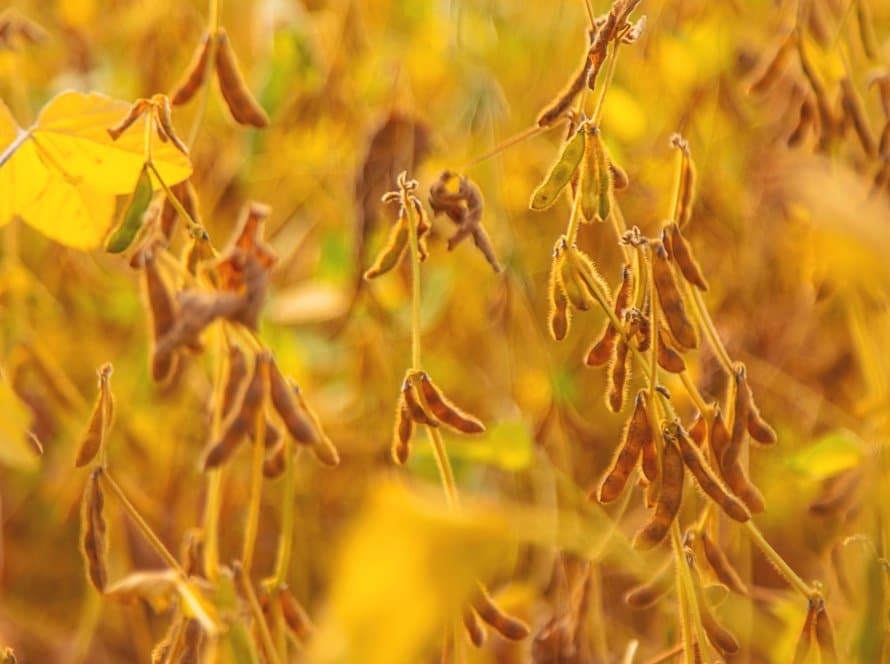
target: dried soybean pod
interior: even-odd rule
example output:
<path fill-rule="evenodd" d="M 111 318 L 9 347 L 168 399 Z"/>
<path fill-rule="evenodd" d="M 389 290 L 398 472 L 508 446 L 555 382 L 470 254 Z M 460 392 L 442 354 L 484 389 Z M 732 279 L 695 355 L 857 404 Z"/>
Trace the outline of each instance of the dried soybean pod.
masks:
<path fill-rule="evenodd" d="M 463 623 L 470 640 L 475 647 L 480 647 L 485 644 L 486 634 L 483 627 L 479 624 L 475 610 L 469 606 L 464 608 L 462 616 Z"/>
<path fill-rule="evenodd" d="M 857 92 L 849 78 L 845 77 L 840 81 L 842 93 L 842 107 L 846 115 L 850 120 L 864 152 L 871 157 L 878 156 L 877 148 L 867 116 Z"/>
<path fill-rule="evenodd" d="M 733 406 L 732 424 L 729 443 L 718 462 L 719 466 L 724 467 L 734 463 L 738 458 L 742 448 L 747 427 L 751 394 L 747 384 L 745 366 L 738 362 L 733 365 L 734 375 L 730 378 L 731 394 L 731 402 Z"/>
<path fill-rule="evenodd" d="M 266 456 L 263 463 L 263 476 L 270 479 L 278 478 L 284 471 L 286 467 L 286 456 L 287 446 L 284 440 L 280 439 L 278 445 L 272 449 Z"/>
<path fill-rule="evenodd" d="M 685 226 L 691 219 L 696 180 L 696 172 L 687 141 L 678 134 L 674 134 L 671 138 L 671 144 L 681 151 L 681 158 L 679 178 L 675 208 L 676 212 L 674 221 L 679 226 Z"/>
<path fill-rule="evenodd" d="M 805 620 L 799 637 L 796 645 L 792 664 L 803 664 L 806 660 L 814 639 L 814 628 L 818 607 L 817 600 L 810 599 L 808 602 L 808 608 Z"/>
<path fill-rule="evenodd" d="M 617 413 L 621 411 L 624 405 L 628 374 L 629 373 L 628 352 L 629 348 L 627 342 L 621 337 L 617 342 L 611 358 L 608 375 L 608 387 L 606 395 L 606 404 L 613 412 Z"/>
<path fill-rule="evenodd" d="M 571 259 L 572 248 L 566 248 L 563 254 L 563 260 L 560 261 L 560 268 L 559 281 L 570 304 L 575 308 L 581 311 L 586 311 L 595 306 L 596 302 L 591 295 L 583 282 L 574 262 Z"/>
<path fill-rule="evenodd" d="M 691 440 L 700 448 L 704 447 L 707 437 L 707 422 L 703 414 L 699 412 L 691 425 L 688 429 L 688 433 Z"/>
<path fill-rule="evenodd" d="M 816 110 L 811 98 L 807 95 L 801 103 L 799 112 L 798 121 L 794 129 L 786 141 L 788 147 L 798 147 L 803 141 L 807 130 L 814 125 Z"/>
<path fill-rule="evenodd" d="M 282 374 L 276 362 L 273 360 L 269 362 L 269 377 L 270 395 L 272 404 L 280 416 L 290 434 L 296 442 L 306 445 L 314 445 L 318 442 L 319 434 L 307 415 L 300 408 L 293 392 Z"/>
<path fill-rule="evenodd" d="M 608 284 L 597 269 L 591 258 L 585 253 L 579 250 L 575 247 L 570 247 L 567 253 L 567 260 L 571 262 L 579 279 L 581 282 L 588 296 L 596 302 L 602 302 L 605 306 L 609 291 Z"/>
<path fill-rule="evenodd" d="M 585 50 L 583 61 L 578 70 L 564 90 L 555 97 L 553 101 L 539 113 L 536 122 L 539 127 L 549 127 L 567 111 L 587 81 L 593 63 Z"/>
<path fill-rule="evenodd" d="M 657 348 L 657 361 L 660 366 L 667 371 L 673 373 L 682 373 L 686 368 L 685 362 L 682 357 L 666 340 L 663 330 L 659 328 L 659 342 Z"/>
<path fill-rule="evenodd" d="M 564 259 L 560 256 L 554 256 L 548 284 L 548 296 L 550 308 L 548 320 L 551 336 L 557 341 L 564 339 L 568 332 L 571 322 L 572 313 L 560 279 L 560 262 Z"/>
<path fill-rule="evenodd" d="M 732 462 L 727 464 L 725 461 L 721 469 L 723 477 L 732 492 L 737 495 L 752 513 L 759 513 L 765 510 L 765 502 L 760 492 L 750 481 L 746 475 L 741 465 L 740 461 L 737 459 Z"/>
<path fill-rule="evenodd" d="M 533 193 L 529 205 L 530 209 L 538 211 L 546 210 L 556 202 L 560 193 L 572 178 L 581 160 L 584 150 L 584 137 L 583 132 L 579 130 L 565 144 L 558 159 L 552 166 L 546 177 Z"/>
<path fill-rule="evenodd" d="M 398 221 L 391 229 L 386 243 L 378 255 L 373 264 L 364 274 L 365 279 L 373 279 L 390 271 L 399 263 L 407 248 L 409 236 L 409 229 L 405 214 L 400 211 Z"/>
<path fill-rule="evenodd" d="M 691 248 L 686 240 L 683 236 L 678 224 L 670 224 L 670 238 L 671 253 L 673 258 L 680 270 L 686 280 L 703 291 L 708 291 L 708 285 L 699 265 L 692 252 Z"/>
<path fill-rule="evenodd" d="M 252 426 L 251 419 L 242 412 L 233 412 L 227 421 L 223 423 L 222 430 L 219 438 L 208 450 L 203 463 L 204 471 L 216 467 L 228 460 L 250 431 Z"/>
<path fill-rule="evenodd" d="M 792 53 L 794 48 L 794 41 L 790 35 L 786 35 L 780 44 L 774 56 L 768 63 L 758 78 L 753 82 L 749 88 L 749 93 L 760 94 L 768 90 L 779 77 L 782 72 Z"/>
<path fill-rule="evenodd" d="M 880 137 L 878 149 L 879 155 L 886 160 L 890 157 L 890 119 L 888 119 L 885 124 Z"/>
<path fill-rule="evenodd" d="M 743 504 L 735 497 L 728 493 L 713 471 L 704 459 L 698 447 L 691 442 L 682 427 L 675 423 L 665 424 L 663 435 L 667 444 L 668 439 L 679 446 L 684 462 L 695 478 L 701 489 L 719 505 L 727 515 L 739 522 L 744 522 L 750 519 L 750 514 Z"/>
<path fill-rule="evenodd" d="M 512 640 L 521 640 L 529 635 L 529 627 L 522 621 L 510 616 L 497 607 L 485 588 L 480 585 L 479 590 L 471 604 L 480 617 L 484 621 L 506 638 Z"/>
<path fill-rule="evenodd" d="M 647 393 L 641 389 L 637 394 L 635 406 L 634 417 L 639 427 L 640 443 L 642 455 L 641 467 L 643 474 L 650 483 L 655 483 L 658 476 L 658 460 L 654 434 L 648 412 Z"/>
<path fill-rule="evenodd" d="M 651 427 L 645 405 L 645 393 L 642 389 L 637 395 L 635 408 L 624 429 L 623 441 L 616 454 L 610 469 L 602 480 L 599 491 L 599 499 L 603 504 L 616 500 L 624 489 L 630 474 L 633 470 L 641 454 L 644 443 L 652 438 Z"/>
<path fill-rule="evenodd" d="M 633 546 L 638 549 L 644 550 L 651 549 L 664 539 L 679 510 L 682 496 L 684 473 L 684 463 L 680 452 L 676 445 L 667 440 L 663 453 L 662 459 L 661 490 L 656 503 L 655 511 L 650 520 L 634 537 Z"/>
<path fill-rule="evenodd" d="M 695 348 L 698 344 L 697 334 L 693 325 L 687 316 L 684 305 L 670 266 L 664 246 L 659 242 L 652 243 L 651 264 L 658 299 L 668 327 L 673 337 L 683 348 L 690 349 Z"/>
<path fill-rule="evenodd" d="M 724 654 L 733 654 L 739 651 L 739 643 L 733 634 L 716 620 L 704 594 L 699 576 L 695 567 L 690 565 L 694 583 L 702 625 L 708 640 L 715 647 Z"/>
<path fill-rule="evenodd" d="M 807 55 L 802 36 L 798 33 L 795 39 L 801 68 L 813 92 L 816 102 L 821 127 L 820 148 L 825 148 L 833 136 L 837 124 L 824 84 L 814 68 Z"/>
<path fill-rule="evenodd" d="M 257 103 L 244 80 L 235 55 L 224 29 L 220 29 L 217 34 L 216 67 L 220 90 L 234 119 L 240 124 L 251 125 L 257 128 L 264 128 L 269 124 L 269 118 L 264 109 Z"/>
<path fill-rule="evenodd" d="M 462 410 L 452 403 L 433 382 L 426 373 L 421 373 L 420 378 L 420 390 L 426 405 L 438 421 L 458 431 L 469 434 L 481 433 L 485 431 L 484 425 L 475 417 Z"/>
<path fill-rule="evenodd" d="M 619 335 L 613 324 L 607 321 L 598 341 L 596 341 L 588 351 L 585 362 L 589 366 L 598 366 L 606 363 L 611 357 L 615 342 Z M 615 293 L 613 311 L 620 320 L 633 292 L 633 276 L 631 264 L 623 265 L 622 276 L 622 281 Z"/>
<path fill-rule="evenodd" d="M 152 341 L 153 347 L 151 361 L 151 368 L 152 378 L 157 382 L 161 383 L 170 378 L 175 370 L 177 357 L 170 348 L 160 351 L 157 343 L 174 327 L 176 320 L 176 310 L 172 295 L 158 268 L 153 253 L 149 253 L 145 258 L 143 267 L 146 290 L 152 324 Z"/>
<path fill-rule="evenodd" d="M 153 193 L 151 179 L 146 166 L 143 166 L 128 204 L 117 227 L 106 242 L 106 250 L 110 253 L 119 253 L 125 250 L 130 246 L 143 225 L 143 217 L 151 202 Z"/>
<path fill-rule="evenodd" d="M 730 434 L 726 427 L 719 404 L 715 408 L 714 416 L 710 427 L 708 439 L 712 450 L 713 458 L 717 461 L 719 466 L 719 461 L 722 457 L 726 448 L 729 444 L 730 440 Z"/>
<path fill-rule="evenodd" d="M 631 588 L 624 596 L 624 602 L 629 606 L 633 608 L 640 609 L 648 608 L 652 606 L 672 588 L 672 575 L 669 573 L 672 569 L 673 565 L 671 559 L 668 559 L 650 580 L 644 583 Z"/>
<path fill-rule="evenodd" d="M 868 4 L 868 0 L 853 0 L 856 6 L 856 10 L 858 29 L 864 52 L 869 60 L 876 60 L 878 52 L 874 30 L 874 24 Z"/>
<path fill-rule="evenodd" d="M 701 531 L 700 538 L 705 557 L 718 579 L 729 588 L 740 595 L 747 595 L 748 591 L 747 587 L 741 579 L 735 569 L 731 564 L 723 551 L 710 537 L 706 531 Z"/>
<path fill-rule="evenodd" d="M 121 134 L 129 128 L 146 110 L 149 104 L 148 100 L 144 99 L 139 99 L 131 106 L 127 114 L 115 125 L 107 129 L 108 134 L 111 136 L 112 140 L 117 140 Z"/>
<path fill-rule="evenodd" d="M 111 364 L 104 364 L 98 371 L 98 382 L 99 392 L 96 398 L 86 431 L 81 439 L 75 461 L 75 467 L 81 467 L 91 462 L 99 451 L 106 434 L 106 428 L 110 423 L 113 406 L 113 398 L 110 391 L 109 379 L 111 374 Z"/>
<path fill-rule="evenodd" d="M 91 473 L 84 490 L 81 515 L 82 523 L 82 531 L 81 538 L 82 550 L 87 566 L 88 575 L 92 584 L 98 591 L 102 592 L 107 582 L 107 571 L 105 559 L 107 548 L 106 525 L 103 514 L 104 504 L 104 498 L 100 484 L 101 467 L 96 467 Z"/>
<path fill-rule="evenodd" d="M 284 586 L 278 590 L 278 597 L 285 623 L 290 631 L 301 641 L 305 641 L 312 636 L 314 629 L 312 622 L 302 605 L 297 600 L 290 591 L 288 587 Z"/>
<path fill-rule="evenodd" d="M 250 429 L 253 430 L 253 421 L 258 411 L 269 394 L 271 387 L 271 376 L 273 363 L 270 351 L 259 351 L 255 357 L 253 372 L 241 399 L 240 414 L 250 420 Z"/>
<path fill-rule="evenodd" d="M 406 376 L 401 389 L 407 412 L 412 420 L 416 423 L 438 428 L 439 423 L 432 414 L 424 407 L 423 403 L 420 399 L 416 388 L 411 381 L 410 376 Z"/>
<path fill-rule="evenodd" d="M 188 102 L 194 95 L 204 82 L 211 41 L 211 36 L 205 30 L 182 77 L 175 86 L 170 96 L 173 105 L 180 105 Z"/>
<path fill-rule="evenodd" d="M 397 407 L 395 431 L 391 450 L 393 458 L 399 465 L 403 464 L 407 461 L 410 451 L 410 445 L 413 433 L 414 427 L 413 421 L 407 409 L 403 396 L 400 396 Z"/>
<path fill-rule="evenodd" d="M 331 467 L 339 465 L 340 460 L 339 453 L 336 447 L 327 435 L 324 430 L 319 417 L 315 411 L 305 399 L 301 390 L 296 385 L 292 384 L 292 392 L 294 395 L 298 406 L 308 417 L 318 435 L 316 442 L 311 446 L 316 459 L 324 465 Z"/>
<path fill-rule="evenodd" d="M 629 178 L 626 171 L 609 158 L 609 169 L 611 176 L 614 190 L 619 191 L 626 189 L 629 185 Z"/>
<path fill-rule="evenodd" d="M 591 222 L 597 217 L 599 189 L 599 181 L 602 175 L 598 168 L 598 162 L 595 147 L 597 128 L 586 124 L 581 128 L 584 138 L 584 150 L 580 170 L 578 190 L 582 215 L 586 221 Z"/>
<path fill-rule="evenodd" d="M 246 387 L 246 380 L 248 376 L 248 371 L 246 357 L 244 353 L 239 346 L 232 344 L 229 349 L 227 373 L 223 387 L 223 391 L 221 403 L 221 411 L 223 418 L 227 417 L 235 404 L 240 392 L 242 388 Z"/>
<path fill-rule="evenodd" d="M 822 664 L 833 664 L 839 661 L 836 650 L 833 626 L 825 608 L 824 602 L 820 597 L 818 604 L 815 620 L 814 630 L 817 643 L 819 647 L 822 661 Z"/>
<path fill-rule="evenodd" d="M 771 445 L 777 443 L 777 437 L 776 433 L 773 429 L 763 418 L 754 400 L 747 380 L 745 380 L 744 387 L 749 392 L 748 401 L 748 415 L 746 424 L 748 432 L 752 439 L 764 445 Z"/>
<path fill-rule="evenodd" d="M 160 93 L 152 96 L 152 100 L 155 105 L 155 112 L 158 122 L 157 129 L 159 133 L 162 131 L 182 154 L 188 156 L 189 152 L 186 146 L 177 135 L 173 126 L 172 119 L 172 114 L 169 97 Z"/>

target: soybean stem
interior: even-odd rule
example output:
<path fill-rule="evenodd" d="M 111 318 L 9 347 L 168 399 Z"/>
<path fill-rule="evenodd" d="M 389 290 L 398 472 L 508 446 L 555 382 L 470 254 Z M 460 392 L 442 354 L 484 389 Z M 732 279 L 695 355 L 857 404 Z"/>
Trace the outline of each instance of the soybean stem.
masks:
<path fill-rule="evenodd" d="M 455 481 L 449 458 L 439 431 L 437 428 L 426 426 L 428 437 L 432 446 L 437 465 L 446 495 L 447 500 L 450 508 L 455 509 L 459 506 L 459 498 Z"/>
<path fill-rule="evenodd" d="M 198 108 L 189 134 L 188 147 L 191 149 L 195 143 L 205 115 L 211 86 L 210 79 L 216 58 L 217 42 L 216 36 L 219 31 L 220 4 L 222 0 L 209 0 L 208 17 L 208 32 L 210 41 L 203 76 L 204 81 Z"/>
<path fill-rule="evenodd" d="M 191 233 L 196 234 L 205 232 L 203 227 L 195 221 L 182 205 L 177 197 L 163 179 L 152 161 L 148 160 L 145 164 L 155 177 L 164 191 L 168 200 L 178 214 L 187 224 Z"/>
<path fill-rule="evenodd" d="M 769 543 L 762 534 L 753 521 L 749 519 L 744 524 L 754 542 L 761 551 L 788 581 L 790 585 L 808 599 L 818 595 L 818 592 L 801 579 L 781 556 Z"/>
<path fill-rule="evenodd" d="M 278 664 L 280 661 L 266 621 L 249 577 L 247 570 L 242 569 L 240 576 L 242 587 L 247 598 L 256 623 L 258 625 L 262 644 L 267 656 L 268 660 L 271 664 Z M 257 441 L 256 445 L 262 450 L 262 443 Z"/>
<path fill-rule="evenodd" d="M 259 407 L 255 417 L 250 496 L 248 507 L 248 515 L 245 529 L 242 554 L 242 560 L 243 574 L 247 577 L 250 573 L 252 564 L 256 538 L 258 530 L 263 478 L 263 466 L 265 451 L 264 447 L 265 433 L 265 415 L 262 407 Z"/>
<path fill-rule="evenodd" d="M 691 285 L 687 285 L 687 293 L 691 293 L 694 306 L 695 316 L 698 320 L 700 325 L 708 337 L 713 349 L 724 368 L 730 376 L 733 374 L 733 364 L 731 359 L 715 328 L 713 321 L 708 313 L 699 289 Z"/>
<path fill-rule="evenodd" d="M 412 272 L 412 370 L 421 371 L 421 294 L 420 290 L 421 284 L 420 258 L 418 232 L 418 226 L 419 220 L 416 213 L 412 196 L 403 190 L 401 204 L 402 210 L 408 217 Z"/>
<path fill-rule="evenodd" d="M 285 583 L 291 555 L 294 523 L 294 500 L 296 485 L 294 467 L 295 457 L 299 450 L 294 450 L 292 441 L 288 436 L 285 441 L 285 464 L 281 530 L 279 536 L 279 540 L 274 578 L 275 586 Z"/>

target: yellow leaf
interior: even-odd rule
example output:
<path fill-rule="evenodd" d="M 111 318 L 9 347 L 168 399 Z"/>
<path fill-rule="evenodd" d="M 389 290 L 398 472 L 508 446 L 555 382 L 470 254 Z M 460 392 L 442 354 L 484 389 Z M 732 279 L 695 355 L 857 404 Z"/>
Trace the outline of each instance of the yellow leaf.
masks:
<path fill-rule="evenodd" d="M 33 140 L 41 146 L 47 158 L 71 177 L 78 184 L 82 183 L 101 191 L 114 194 L 127 194 L 132 192 L 145 160 L 145 127 L 148 115 L 144 115 L 114 142 L 106 130 L 117 123 L 128 112 L 129 104 L 99 94 L 68 91 L 59 94 L 43 108 L 32 131 Z M 171 185 L 188 178 L 192 171 L 188 158 L 176 149 L 171 142 L 163 143 L 152 135 L 152 161 L 166 184 Z"/>
<path fill-rule="evenodd" d="M 30 415 L 26 407 L 14 392 L 9 384 L 0 379 L 0 463 L 21 470 L 27 471 L 34 470 L 38 464 L 38 458 L 27 442 L 27 436 L 29 429 Z"/>

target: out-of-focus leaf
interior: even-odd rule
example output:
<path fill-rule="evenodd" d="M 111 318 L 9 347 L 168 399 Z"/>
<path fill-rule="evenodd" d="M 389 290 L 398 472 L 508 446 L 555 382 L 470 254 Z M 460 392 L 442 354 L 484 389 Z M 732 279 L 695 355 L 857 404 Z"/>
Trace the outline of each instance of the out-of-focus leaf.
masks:
<path fill-rule="evenodd" d="M 510 471 L 519 471 L 528 467 L 533 459 L 533 443 L 532 434 L 525 421 L 503 421 L 487 428 L 486 433 L 470 438 L 460 438 L 449 442 L 449 454 L 455 462 L 482 463 Z M 428 445 L 417 445 L 417 457 L 431 457 L 432 453 Z"/>
<path fill-rule="evenodd" d="M 169 569 L 134 572 L 129 574 L 106 587 L 104 591 L 104 596 L 119 602 L 130 604 L 135 603 L 140 600 L 145 601 L 155 613 L 162 613 L 170 606 L 177 591 L 176 572 Z"/>
<path fill-rule="evenodd" d="M 175 581 L 177 590 L 181 598 L 184 612 L 187 617 L 193 618 L 199 621 L 204 631 L 210 636 L 214 636 L 220 633 L 221 629 L 217 610 L 201 593 L 194 583 L 177 576 Z"/>
<path fill-rule="evenodd" d="M 27 408 L 21 401 L 7 382 L 0 377 L 0 463 L 24 471 L 34 470 L 38 465 L 38 458 L 27 440 L 30 419 L 30 415 Z"/>
<path fill-rule="evenodd" d="M 844 471 L 859 465 L 862 459 L 862 454 L 856 440 L 851 433 L 839 429 L 822 437 L 790 458 L 788 463 L 794 470 L 811 478 L 816 481 L 820 481 Z"/>
<path fill-rule="evenodd" d="M 348 298 L 343 291 L 329 284 L 314 282 L 309 282 L 299 285 L 277 294 L 271 299 L 267 307 L 266 312 L 270 321 L 282 324 L 295 325 L 330 320 L 336 318 L 344 313 L 348 305 Z"/>

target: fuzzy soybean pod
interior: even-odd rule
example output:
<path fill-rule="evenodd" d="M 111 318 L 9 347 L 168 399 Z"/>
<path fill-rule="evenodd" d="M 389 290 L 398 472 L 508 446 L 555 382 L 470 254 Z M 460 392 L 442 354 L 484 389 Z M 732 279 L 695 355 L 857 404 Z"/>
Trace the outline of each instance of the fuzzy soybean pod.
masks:
<path fill-rule="evenodd" d="M 700 450 L 688 437 L 686 433 L 678 423 L 670 423 L 665 425 L 663 433 L 666 443 L 669 440 L 679 446 L 684 462 L 695 478 L 702 490 L 721 507 L 728 516 L 740 522 L 744 522 L 750 519 L 750 514 L 743 504 L 736 498 L 728 493 L 704 459 Z"/>
<path fill-rule="evenodd" d="M 746 427 L 748 432 L 752 439 L 763 445 L 771 445 L 777 443 L 777 436 L 774 430 L 763 418 L 754 400 L 752 392 L 745 373 L 739 385 L 740 390 L 745 390 L 748 407 L 746 422 Z"/>
<path fill-rule="evenodd" d="M 671 559 L 668 559 L 650 580 L 646 582 L 633 587 L 624 595 L 624 602 L 629 606 L 636 609 L 642 609 L 651 607 L 672 588 L 673 577 L 670 573 L 673 567 Z"/>
<path fill-rule="evenodd" d="M 599 160 L 597 156 L 597 146 L 599 130 L 595 126 L 585 125 L 580 129 L 584 137 L 584 150 L 580 170 L 578 189 L 582 215 L 586 221 L 591 222 L 598 218 L 600 187 L 600 179 L 605 176 L 599 169 Z"/>
<path fill-rule="evenodd" d="M 695 329 L 688 317 L 669 262 L 667 253 L 664 246 L 661 242 L 652 243 L 651 263 L 654 281 L 659 303 L 669 330 L 674 339 L 685 349 L 691 349 L 699 345 Z"/>
<path fill-rule="evenodd" d="M 739 460 L 736 459 L 729 463 L 724 462 L 722 469 L 722 475 L 728 486 L 736 496 L 738 496 L 751 512 L 756 513 L 764 512 L 765 506 L 765 502 L 763 497 L 759 490 L 753 485 L 745 473 Z"/>
<path fill-rule="evenodd" d="M 96 467 L 92 472 L 85 487 L 82 503 L 82 532 L 81 536 L 82 552 L 86 562 L 88 575 L 92 584 L 98 591 L 102 592 L 107 582 L 107 570 L 105 558 L 108 546 L 105 520 L 103 512 L 104 508 L 104 498 L 100 484 L 101 467 Z"/>
<path fill-rule="evenodd" d="M 622 444 L 619 448 L 615 456 L 610 469 L 602 480 L 599 491 L 599 499 L 603 504 L 616 500 L 624 489 L 628 479 L 642 453 L 644 445 L 652 440 L 652 431 L 645 405 L 645 393 L 642 389 L 637 395 L 635 408 L 625 427 Z"/>
<path fill-rule="evenodd" d="M 554 340 L 561 341 L 566 337 L 571 324 L 572 313 L 560 277 L 561 263 L 565 258 L 560 254 L 553 257 L 548 285 L 549 312 L 548 321 L 549 330 Z"/>
<path fill-rule="evenodd" d="M 395 428 L 391 450 L 392 456 L 395 462 L 401 465 L 406 462 L 410 453 L 410 445 L 414 430 L 414 423 L 409 413 L 403 396 L 400 396 L 397 406 Z"/>
<path fill-rule="evenodd" d="M 733 654 L 738 652 L 739 644 L 735 636 L 727 629 L 717 621 L 707 601 L 697 569 L 694 565 L 690 565 L 702 625 L 708 640 L 715 647 L 724 654 Z"/>
<path fill-rule="evenodd" d="M 621 338 L 616 343 L 609 366 L 606 397 L 606 404 L 612 412 L 617 413 L 622 410 L 625 400 L 630 369 L 628 358 L 629 347 L 625 339 Z"/>
<path fill-rule="evenodd" d="M 179 105 L 187 103 L 200 88 L 204 82 L 207 69 L 207 61 L 212 39 L 209 33 L 205 31 L 201 38 L 181 79 L 175 86 L 170 96 L 173 105 Z"/>
<path fill-rule="evenodd" d="M 581 311 L 587 311 L 596 305 L 596 301 L 587 288 L 577 268 L 577 263 L 572 259 L 573 248 L 567 247 L 563 253 L 563 258 L 560 262 L 560 271 L 559 280 L 563 287 L 564 292 L 570 304 L 575 308 Z"/>
<path fill-rule="evenodd" d="M 473 608 L 483 620 L 504 637 L 511 640 L 521 640 L 529 635 L 529 627 L 524 622 L 505 613 L 496 605 L 484 587 L 480 586 L 472 604 Z"/>
<path fill-rule="evenodd" d="M 257 102 L 250 91 L 241 72 L 234 52 L 229 42 L 225 29 L 220 29 L 217 34 L 216 67 L 220 90 L 233 118 L 240 124 L 263 128 L 269 124 L 269 118 L 265 111 Z"/>
<path fill-rule="evenodd" d="M 719 406 L 715 406 L 713 419 L 710 426 L 708 439 L 711 447 L 712 454 L 719 468 L 719 460 L 722 459 L 723 454 L 730 441 L 730 435 L 727 429 Z"/>
<path fill-rule="evenodd" d="M 701 449 L 705 444 L 707 439 L 707 421 L 702 413 L 699 412 L 688 429 L 688 433 L 691 440 Z"/>
<path fill-rule="evenodd" d="M 425 406 L 420 397 L 416 387 L 407 375 L 403 382 L 401 390 L 402 398 L 409 416 L 415 423 L 432 427 L 438 427 L 439 423 L 433 415 Z"/>
<path fill-rule="evenodd" d="M 409 236 L 409 228 L 407 219 L 404 213 L 400 211 L 398 221 L 391 229 L 386 243 L 378 255 L 373 264 L 364 274 L 365 279 L 373 279 L 390 271 L 399 263 L 407 248 Z"/>
<path fill-rule="evenodd" d="M 239 393 L 247 386 L 248 371 L 246 355 L 240 347 L 234 344 L 229 347 L 228 363 L 226 377 L 223 386 L 223 390 L 220 408 L 224 419 L 231 413 L 233 406 L 239 401 Z"/>
<path fill-rule="evenodd" d="M 722 456 L 719 460 L 719 465 L 725 468 L 737 461 L 742 449 L 747 428 L 747 423 L 750 407 L 750 398 L 751 394 L 747 387 L 745 367 L 737 362 L 733 368 L 733 374 L 730 378 L 732 413 L 732 425 L 730 429 L 730 435 L 729 444 L 724 451 Z"/>
<path fill-rule="evenodd" d="M 662 459 L 662 471 L 661 490 L 657 500 L 655 511 L 650 520 L 635 536 L 633 542 L 634 547 L 641 550 L 651 549 L 663 540 L 677 515 L 680 507 L 682 497 L 684 474 L 684 464 L 682 456 L 676 445 L 668 439 L 665 444 Z"/>
<path fill-rule="evenodd" d="M 110 364 L 106 363 L 98 371 L 98 382 L 99 392 L 95 401 L 86 430 L 79 444 L 75 462 L 75 467 L 81 467 L 91 462 L 99 451 L 106 434 L 106 429 L 113 415 L 113 396 L 111 392 L 109 382 L 112 369 Z"/>
<path fill-rule="evenodd" d="M 818 601 L 810 599 L 808 603 L 808 608 L 804 623 L 797 641 L 793 658 L 792 664 L 802 664 L 806 661 L 814 639 L 814 629 L 818 607 Z"/>
<path fill-rule="evenodd" d="M 718 579 L 722 583 L 735 592 L 741 595 L 748 595 L 748 589 L 731 563 L 724 552 L 718 545 L 704 530 L 700 535 L 700 539 L 706 560 Z"/>
<path fill-rule="evenodd" d="M 823 664 L 835 664 L 839 661 L 837 654 L 835 643 L 833 626 L 825 608 L 824 601 L 820 598 L 818 601 L 818 606 L 815 621 L 814 630 L 817 642 L 820 650 L 821 658 Z"/>
<path fill-rule="evenodd" d="M 468 636 L 473 645 L 478 648 L 485 644 L 486 637 L 486 633 L 483 627 L 479 623 L 475 610 L 471 607 L 465 607 L 462 616 L 463 623 Z"/>
<path fill-rule="evenodd" d="M 269 381 L 271 402 L 283 421 L 289 433 L 296 442 L 305 445 L 314 445 L 318 442 L 319 434 L 307 414 L 300 407 L 292 390 L 285 379 L 275 361 L 270 359 L 269 366 Z"/>
<path fill-rule="evenodd" d="M 567 259 L 573 266 L 580 282 L 588 297 L 595 302 L 602 302 L 605 306 L 609 291 L 609 286 L 595 265 L 593 261 L 587 254 L 573 246 L 568 249 L 567 254 Z"/>
<path fill-rule="evenodd" d="M 472 415 L 464 411 L 451 402 L 433 382 L 426 373 L 422 373 L 419 380 L 420 390 L 426 405 L 436 420 L 460 432 L 468 434 L 476 434 L 484 432 L 485 428 L 482 422 Z"/>
<path fill-rule="evenodd" d="M 554 163 L 544 180 L 533 193 L 529 205 L 530 209 L 537 211 L 542 211 L 547 209 L 555 203 L 559 195 L 572 178 L 580 163 L 584 152 L 584 136 L 582 131 L 577 131 L 568 141 L 563 148 L 558 160 Z"/>
<path fill-rule="evenodd" d="M 589 366 L 599 366 L 608 362 L 612 354 L 616 341 L 619 336 L 618 331 L 608 319 L 599 338 L 588 351 L 585 362 Z M 630 263 L 624 265 L 622 272 L 622 281 L 615 294 L 613 309 L 616 316 L 620 321 L 623 317 L 623 313 L 629 302 L 633 289 L 633 275 Z"/>
<path fill-rule="evenodd" d="M 686 240 L 677 224 L 672 223 L 665 230 L 670 236 L 671 255 L 686 280 L 704 292 L 708 290 L 708 284 L 687 240 Z"/>

